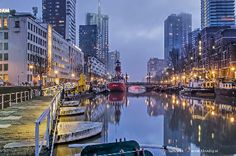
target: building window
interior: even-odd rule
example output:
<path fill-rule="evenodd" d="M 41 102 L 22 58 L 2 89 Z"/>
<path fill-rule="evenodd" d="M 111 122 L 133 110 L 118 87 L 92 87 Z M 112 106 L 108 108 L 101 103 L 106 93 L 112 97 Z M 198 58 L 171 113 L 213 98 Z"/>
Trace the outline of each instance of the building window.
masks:
<path fill-rule="evenodd" d="M 20 28 L 20 21 L 15 21 L 15 28 Z"/>
<path fill-rule="evenodd" d="M 4 50 L 8 50 L 8 43 L 4 43 Z"/>
<path fill-rule="evenodd" d="M 5 53 L 4 56 L 4 61 L 8 61 L 9 57 L 8 59 L 8 53 Z"/>
<path fill-rule="evenodd" d="M 8 71 L 8 64 L 4 64 L 4 71 Z"/>
<path fill-rule="evenodd" d="M 8 27 L 8 22 L 7 18 L 4 18 L 3 21 L 3 25 L 6 30 Z"/>
<path fill-rule="evenodd" d="M 7 40 L 8 38 L 8 32 L 4 32 L 4 39 Z"/>
<path fill-rule="evenodd" d="M 2 28 L 2 18 L 0 18 L 0 28 Z"/>
<path fill-rule="evenodd" d="M 2 64 L 0 64 L 0 71 L 4 70 L 2 68 Z"/>
<path fill-rule="evenodd" d="M 3 50 L 3 43 L 0 43 L 0 50 Z"/>
<path fill-rule="evenodd" d="M 4 60 L 3 59 L 3 55 L 4 54 L 0 53 L 0 61 Z"/>

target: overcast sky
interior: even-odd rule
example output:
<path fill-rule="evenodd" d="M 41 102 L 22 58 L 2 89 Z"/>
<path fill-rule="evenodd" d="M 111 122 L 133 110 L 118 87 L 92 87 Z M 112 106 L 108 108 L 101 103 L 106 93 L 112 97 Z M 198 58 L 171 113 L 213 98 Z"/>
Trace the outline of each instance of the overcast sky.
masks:
<path fill-rule="evenodd" d="M 164 21 L 169 14 L 175 13 L 177 14 L 182 12 L 191 13 L 193 16 L 193 29 L 200 27 L 200 0 L 102 0 L 102 12 L 110 17 L 109 31 L 110 43 L 110 50 L 119 50 L 121 53 L 123 68 L 123 73 L 127 72 L 130 76 L 132 80 L 140 80 L 147 74 L 147 62 L 149 58 L 154 57 L 163 58 L 164 40 L 163 38 L 164 34 Z M 31 11 L 32 6 L 38 6 L 41 13 L 41 0 L 0 0 L 0 8 L 8 8 L 15 9 L 18 11 Z M 85 24 L 85 14 L 88 12 L 97 12 L 97 0 L 77 0 L 77 24 Z M 78 32 L 78 25 L 77 30 Z"/>

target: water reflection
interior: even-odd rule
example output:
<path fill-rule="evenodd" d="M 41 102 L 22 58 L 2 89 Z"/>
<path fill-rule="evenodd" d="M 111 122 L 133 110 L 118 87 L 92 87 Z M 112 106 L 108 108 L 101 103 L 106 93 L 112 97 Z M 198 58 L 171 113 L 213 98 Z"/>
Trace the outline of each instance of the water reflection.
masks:
<path fill-rule="evenodd" d="M 184 151 L 180 153 L 166 153 L 166 155 L 172 156 L 209 155 L 229 155 L 236 154 L 236 120 L 236 114 L 235 99 L 230 99 L 222 100 L 222 98 L 211 99 L 207 99 L 179 97 L 174 95 L 158 94 L 149 94 L 143 97 L 128 97 L 123 93 L 118 94 L 116 93 L 108 96 L 102 96 L 81 100 L 82 105 L 86 107 L 86 114 L 82 117 L 78 117 L 74 120 L 96 121 L 103 122 L 104 127 L 101 136 L 84 141 L 82 143 L 94 142 L 98 143 L 107 142 L 112 142 L 120 138 L 134 139 L 141 143 L 148 144 L 166 145 L 180 148 Z M 65 145 L 59 145 L 56 150 L 58 155 L 73 155 L 79 152 L 81 149 L 70 149 Z M 163 152 L 159 150 L 160 151 L 153 151 L 154 156 Z"/>

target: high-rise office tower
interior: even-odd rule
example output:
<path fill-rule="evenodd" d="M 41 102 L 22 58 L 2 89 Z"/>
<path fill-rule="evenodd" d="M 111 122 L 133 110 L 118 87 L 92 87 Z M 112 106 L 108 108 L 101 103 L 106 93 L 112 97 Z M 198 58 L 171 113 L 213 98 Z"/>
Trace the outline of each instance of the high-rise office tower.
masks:
<path fill-rule="evenodd" d="M 96 57 L 97 59 L 98 51 L 98 32 L 97 25 L 80 25 L 79 28 L 79 46 L 84 53 L 85 57 Z"/>
<path fill-rule="evenodd" d="M 43 22 L 48 23 L 52 25 L 54 30 L 55 30 L 60 34 L 67 40 L 70 41 L 75 44 L 76 42 L 76 0 L 42 0 L 43 5 Z"/>
<path fill-rule="evenodd" d="M 169 16 L 168 17 L 165 21 L 164 26 L 164 56 L 165 60 L 170 60 L 170 51 L 174 50 L 172 49 L 176 49 L 180 52 L 179 57 L 182 56 L 182 52 L 181 54 L 182 49 L 188 42 L 188 35 L 192 30 L 192 15 L 190 14 L 184 13 L 178 14 L 180 15 L 173 14 Z"/>
<path fill-rule="evenodd" d="M 89 25 L 97 25 L 98 31 L 98 53 L 99 51 L 98 57 L 106 66 L 106 68 L 108 64 L 108 60 L 109 44 L 109 31 L 108 33 L 109 17 L 107 15 L 103 15 L 101 12 L 101 4 L 100 0 L 99 0 L 98 11 L 98 13 L 88 13 L 86 19 L 86 24 Z"/>
<path fill-rule="evenodd" d="M 183 48 L 187 43 L 188 45 L 188 34 L 192 32 L 192 15 L 190 14 L 184 13 L 182 13 L 178 15 L 180 17 L 181 23 L 181 27 L 180 25 L 181 29 L 180 32 L 181 38 L 181 42 Z"/>
<path fill-rule="evenodd" d="M 235 25 L 235 0 L 201 0 L 201 28 L 204 29 L 205 27 L 214 26 L 231 26 Z"/>

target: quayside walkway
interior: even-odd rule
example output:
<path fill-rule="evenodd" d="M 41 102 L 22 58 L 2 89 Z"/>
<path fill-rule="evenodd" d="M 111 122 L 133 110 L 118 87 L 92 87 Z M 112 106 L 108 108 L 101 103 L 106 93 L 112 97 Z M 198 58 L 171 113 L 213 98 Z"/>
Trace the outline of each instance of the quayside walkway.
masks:
<path fill-rule="evenodd" d="M 10 155 L 14 156 L 25 155 L 34 155 L 35 153 L 35 122 L 40 115 L 48 108 L 53 97 L 49 96 L 45 96 L 43 97 L 36 97 L 31 100 L 22 102 L 22 103 L 15 104 L 10 107 L 0 110 L 0 155 Z M 47 123 L 45 122 L 40 123 L 40 136 L 44 135 Z"/>

